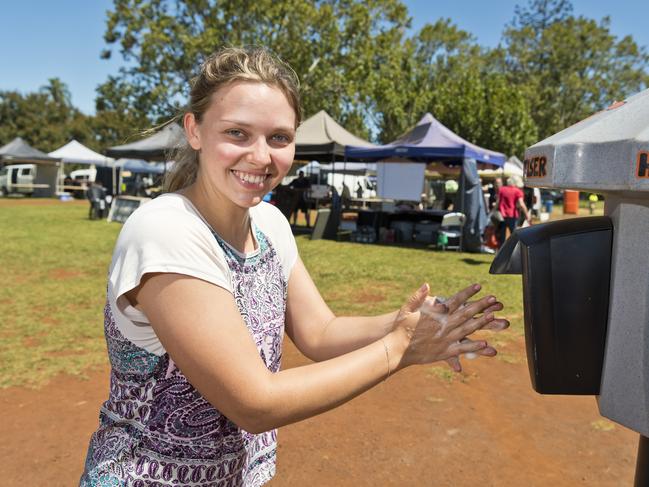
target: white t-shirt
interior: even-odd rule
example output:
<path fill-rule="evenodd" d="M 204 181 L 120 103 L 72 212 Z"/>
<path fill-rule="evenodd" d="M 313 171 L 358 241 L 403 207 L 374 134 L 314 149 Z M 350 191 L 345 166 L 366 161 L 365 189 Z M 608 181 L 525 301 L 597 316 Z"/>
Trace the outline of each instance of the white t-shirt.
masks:
<path fill-rule="evenodd" d="M 207 223 L 189 200 L 177 192 L 162 195 L 138 208 L 127 220 L 118 237 L 109 271 L 108 286 L 108 301 L 114 315 L 115 322 L 121 333 L 134 344 L 158 356 L 163 355 L 165 351 L 144 313 L 132 306 L 124 295 L 139 285 L 144 274 L 164 272 L 182 274 L 202 279 L 232 292 L 231 275 L 222 250 Z M 282 213 L 273 205 L 263 202 L 249 210 L 253 226 L 257 227 L 270 241 L 278 255 L 286 282 L 297 258 L 297 247 L 288 222 Z M 258 243 L 254 252 L 244 255 L 250 258 L 260 251 Z"/>

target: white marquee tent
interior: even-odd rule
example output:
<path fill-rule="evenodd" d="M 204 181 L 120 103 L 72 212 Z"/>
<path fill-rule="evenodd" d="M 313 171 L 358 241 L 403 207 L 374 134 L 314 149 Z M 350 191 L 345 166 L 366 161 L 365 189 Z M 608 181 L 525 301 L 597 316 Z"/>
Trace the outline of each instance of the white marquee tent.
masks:
<path fill-rule="evenodd" d="M 505 163 L 502 167 L 495 169 L 486 169 L 477 171 L 480 177 L 503 177 L 516 176 L 523 177 L 523 165 L 522 161 L 515 156 L 511 156 Z"/>
<path fill-rule="evenodd" d="M 71 141 L 47 155 L 61 159 L 63 163 L 78 164 L 101 166 L 108 166 L 115 160 L 105 156 L 94 151 L 75 140 L 71 140 Z"/>

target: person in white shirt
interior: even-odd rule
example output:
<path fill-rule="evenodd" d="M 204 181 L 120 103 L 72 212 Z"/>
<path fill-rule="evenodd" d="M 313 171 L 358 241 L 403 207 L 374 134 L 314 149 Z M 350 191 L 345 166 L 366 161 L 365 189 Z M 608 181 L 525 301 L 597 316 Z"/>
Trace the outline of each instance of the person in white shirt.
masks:
<path fill-rule="evenodd" d="M 100 426 L 91 439 L 81 486 L 128 485 L 194 485 L 255 486 L 265 484 L 275 473 L 276 428 L 337 407 L 408 366 L 446 360 L 456 370 L 461 370 L 459 355 L 469 352 L 491 357 L 497 352 L 484 341 L 467 338 L 478 329 L 503 330 L 509 322 L 493 317 L 503 306 L 491 295 L 469 302 L 481 287 L 472 284 L 445 301 L 428 296 L 429 284 L 422 285 L 399 310 L 375 317 L 336 317 L 326 305 L 300 259 L 287 219 L 261 198 L 282 181 L 292 164 L 300 112 L 296 74 L 265 49 L 225 49 L 207 58 L 192 86 L 189 108 L 183 120 L 188 145 L 182 151 L 165 185 L 168 192 L 136 210 L 124 225 L 117 242 L 109 272 L 105 318 L 105 330 L 111 367 L 111 394 L 100 410 Z M 284 331 L 313 364 L 286 370 L 280 369 L 281 349 Z"/>

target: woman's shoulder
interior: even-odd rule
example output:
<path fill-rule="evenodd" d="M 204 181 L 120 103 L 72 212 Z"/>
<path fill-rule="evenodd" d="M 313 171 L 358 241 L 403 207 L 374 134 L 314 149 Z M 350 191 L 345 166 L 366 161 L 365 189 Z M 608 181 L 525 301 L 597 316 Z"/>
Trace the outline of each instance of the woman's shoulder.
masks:
<path fill-rule="evenodd" d="M 143 238 L 148 240 L 158 238 L 176 241 L 180 238 L 186 238 L 198 236 L 209 238 L 210 233 L 208 228 L 189 200 L 177 193 L 169 193 L 160 196 L 150 201 L 145 203 L 134 211 L 125 223 L 120 234 L 120 240 L 125 239 L 129 240 Z"/>
<path fill-rule="evenodd" d="M 291 227 L 285 215 L 275 206 L 269 203 L 261 201 L 261 203 L 250 209 L 250 214 L 254 223 L 265 233 L 274 235 L 278 235 L 287 233 L 291 233 Z"/>
<path fill-rule="evenodd" d="M 134 211 L 126 221 L 125 226 L 135 224 L 140 225 L 152 220 L 167 220 L 171 222 L 179 220 L 184 221 L 191 221 L 200 220 L 200 218 L 190 201 L 178 193 L 167 193 L 143 204 Z"/>
<path fill-rule="evenodd" d="M 264 201 L 255 206 L 250 209 L 251 214 L 255 217 L 261 218 L 265 218 L 279 221 L 283 223 L 288 221 L 278 208 L 272 204 Z"/>
<path fill-rule="evenodd" d="M 258 205 L 250 209 L 250 214 L 256 227 L 269 237 L 274 244 L 280 248 L 287 246 L 285 245 L 293 246 L 294 239 L 291 227 L 285 215 L 275 206 L 267 202 L 263 202 Z"/>

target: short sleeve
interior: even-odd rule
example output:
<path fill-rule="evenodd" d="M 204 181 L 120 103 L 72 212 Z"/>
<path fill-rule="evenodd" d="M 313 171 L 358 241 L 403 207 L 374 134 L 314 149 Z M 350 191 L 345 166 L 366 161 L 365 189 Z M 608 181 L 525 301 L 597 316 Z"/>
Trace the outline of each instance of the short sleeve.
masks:
<path fill-rule="evenodd" d="M 282 268 L 284 278 L 288 282 L 290 274 L 298 256 L 298 251 L 295 239 L 288 221 L 278 208 L 266 202 L 262 202 L 249 210 L 254 224 L 269 238 L 278 255 Z"/>
<path fill-rule="evenodd" d="M 160 197 L 146 204 L 133 213 L 124 225 L 118 238 L 109 272 L 108 290 L 120 312 L 124 313 L 130 305 L 124 294 L 138 286 L 146 273 L 178 273 L 201 279 L 231 291 L 230 273 L 222 251 L 208 227 L 187 205 L 185 201 L 176 195 Z"/>

